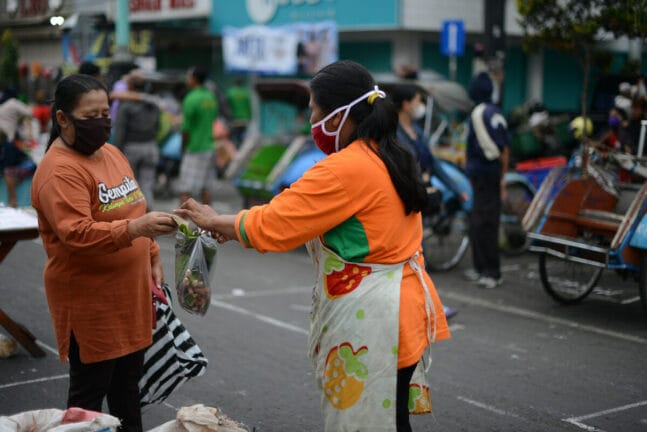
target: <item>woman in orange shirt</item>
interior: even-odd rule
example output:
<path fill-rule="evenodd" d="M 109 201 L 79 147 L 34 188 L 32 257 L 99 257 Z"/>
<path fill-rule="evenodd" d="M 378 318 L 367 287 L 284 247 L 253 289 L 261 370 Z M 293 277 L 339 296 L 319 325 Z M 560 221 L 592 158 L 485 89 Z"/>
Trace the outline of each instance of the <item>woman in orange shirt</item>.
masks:
<path fill-rule="evenodd" d="M 366 69 L 354 62 L 340 61 L 324 67 L 311 81 L 312 136 L 317 146 L 328 155 L 268 204 L 241 211 L 236 215 L 219 215 L 211 208 L 191 200 L 184 203 L 176 212 L 191 219 L 204 229 L 211 231 L 219 241 L 234 239 L 261 252 L 289 250 L 306 243 L 317 273 L 312 309 L 309 353 L 322 394 L 322 407 L 326 431 L 411 431 L 409 412 L 420 414 L 432 411 L 425 373 L 429 358 L 423 354 L 431 342 L 449 338 L 449 332 L 441 304 L 432 281 L 425 270 L 421 248 L 422 236 L 421 210 L 426 204 L 426 187 L 420 182 L 415 162 L 410 152 L 395 141 L 399 113 L 377 86 Z"/>
<path fill-rule="evenodd" d="M 55 330 L 61 360 L 69 359 L 70 379 L 67 405 L 101 412 L 103 399 L 107 397 L 110 413 L 122 421 L 121 431 L 142 431 L 138 382 L 142 373 L 144 350 L 152 343 L 151 283 L 161 284 L 164 276 L 158 246 L 151 238 L 172 232 L 176 228 L 171 215 L 158 212 L 146 213 L 146 202 L 127 160 L 117 148 L 107 143 L 111 126 L 107 91 L 102 83 L 87 75 L 71 75 L 58 83 L 52 108 L 53 120 L 48 149 L 34 175 L 31 191 L 32 206 L 37 210 L 40 233 L 47 256 L 44 277 L 47 299 Z"/>

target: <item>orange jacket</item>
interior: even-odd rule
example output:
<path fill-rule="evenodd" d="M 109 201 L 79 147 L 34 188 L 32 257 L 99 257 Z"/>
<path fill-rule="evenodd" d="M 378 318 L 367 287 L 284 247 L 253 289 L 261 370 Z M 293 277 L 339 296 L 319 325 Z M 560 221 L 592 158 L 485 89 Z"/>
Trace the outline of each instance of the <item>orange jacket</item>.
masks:
<path fill-rule="evenodd" d="M 44 273 L 45 289 L 54 326 L 61 360 L 66 360 L 69 350 L 69 338 L 72 331 L 79 345 L 81 361 L 89 363 L 120 357 L 146 347 L 152 343 L 151 272 L 151 257 L 159 253 L 159 246 L 149 238 L 131 239 L 127 231 L 128 220 L 144 215 L 146 203 L 127 161 L 120 151 L 112 145 L 107 144 L 89 158 L 67 148 L 51 147 L 39 165 L 33 179 L 31 191 L 32 206 L 37 210 L 40 234 L 48 257 Z"/>
<path fill-rule="evenodd" d="M 304 174 L 302 178 L 273 199 L 269 204 L 242 211 L 236 217 L 236 232 L 242 244 L 260 251 L 288 251 L 318 236 L 331 249 L 347 261 L 385 264 L 404 262 L 420 251 L 419 265 L 424 268 L 422 253 L 422 221 L 419 213 L 405 214 L 403 205 L 391 181 L 386 167 L 376 154 L 360 141 L 356 141 L 341 151 L 325 158 Z M 409 266 L 405 264 L 400 299 L 399 368 L 416 364 L 427 345 L 427 324 L 423 290 L 419 278 Z M 431 292 L 437 316 L 436 340 L 449 339 L 449 331 L 440 301 L 432 281 L 425 271 L 425 278 Z"/>

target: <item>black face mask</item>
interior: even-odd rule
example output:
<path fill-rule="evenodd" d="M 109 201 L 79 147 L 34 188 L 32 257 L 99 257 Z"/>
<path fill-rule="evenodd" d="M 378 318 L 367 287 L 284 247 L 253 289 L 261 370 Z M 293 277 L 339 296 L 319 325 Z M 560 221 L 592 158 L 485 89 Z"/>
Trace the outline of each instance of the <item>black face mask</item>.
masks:
<path fill-rule="evenodd" d="M 90 155 L 103 146 L 110 136 L 111 132 L 111 118 L 103 117 L 88 119 L 77 119 L 70 115 L 69 116 L 75 128 L 75 139 L 72 144 L 68 143 L 61 137 L 65 144 L 79 152 L 85 155 Z"/>

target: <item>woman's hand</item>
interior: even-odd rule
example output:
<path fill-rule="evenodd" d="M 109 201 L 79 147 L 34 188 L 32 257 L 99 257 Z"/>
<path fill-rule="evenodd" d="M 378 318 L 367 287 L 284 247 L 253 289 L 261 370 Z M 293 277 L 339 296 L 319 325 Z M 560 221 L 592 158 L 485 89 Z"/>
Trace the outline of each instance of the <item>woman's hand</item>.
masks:
<path fill-rule="evenodd" d="M 177 226 L 170 214 L 162 212 L 152 211 L 138 218 L 129 221 L 128 226 L 128 232 L 131 238 L 146 237 L 152 238 L 174 232 L 176 230 Z"/>
<path fill-rule="evenodd" d="M 231 240 L 238 240 L 235 230 L 235 215 L 220 215 L 214 209 L 207 205 L 198 204 L 194 199 L 189 199 L 183 203 L 179 209 L 174 210 L 175 214 L 192 220 L 197 226 L 206 231 L 210 231 L 212 235 L 220 244 Z"/>
<path fill-rule="evenodd" d="M 212 231 L 214 227 L 214 219 L 218 218 L 218 213 L 208 205 L 200 204 L 190 197 L 189 199 L 182 203 L 179 209 L 173 211 L 178 215 L 190 219 L 200 228 L 206 231 Z"/>

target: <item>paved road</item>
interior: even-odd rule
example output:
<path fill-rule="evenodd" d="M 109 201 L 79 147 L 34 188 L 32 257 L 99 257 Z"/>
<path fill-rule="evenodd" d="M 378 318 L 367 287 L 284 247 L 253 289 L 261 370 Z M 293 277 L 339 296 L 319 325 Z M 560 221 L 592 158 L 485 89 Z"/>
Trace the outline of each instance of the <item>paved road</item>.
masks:
<path fill-rule="evenodd" d="M 647 318 L 635 300 L 636 284 L 608 272 L 600 282 L 601 291 L 576 307 L 557 306 L 542 290 L 537 275 L 536 257 L 530 254 L 504 259 L 505 285 L 487 292 L 461 280 L 460 271 L 470 264 L 467 258 L 456 271 L 432 276 L 444 302 L 460 311 L 451 322 L 453 338 L 434 347 L 430 378 L 435 415 L 414 418 L 415 431 L 647 431 Z M 146 430 L 173 418 L 177 408 L 198 403 L 218 407 L 231 417 L 260 432 L 285 431 L 321 431 L 319 396 L 305 355 L 312 281 L 309 259 L 302 248 L 286 254 L 261 254 L 243 249 L 236 242 L 221 246 L 211 281 L 216 295 L 205 318 L 175 310 L 211 361 L 206 374 L 185 384 L 163 404 L 147 408 L 143 415 Z M 38 240 L 21 242 L 0 267 L 0 297 L 4 310 L 30 328 L 49 353 L 44 359 L 33 359 L 23 349 L 12 358 L 0 360 L 0 415 L 41 408 L 64 408 L 67 385 L 67 368 L 57 360 L 53 333 L 42 286 L 42 269 L 46 258 Z M 160 238 L 165 269 L 170 276 L 173 268 L 173 238 Z M 225 189 L 216 209 L 233 212 L 241 204 L 233 192 Z M 172 209 L 174 202 L 160 202 L 159 208 Z"/>

